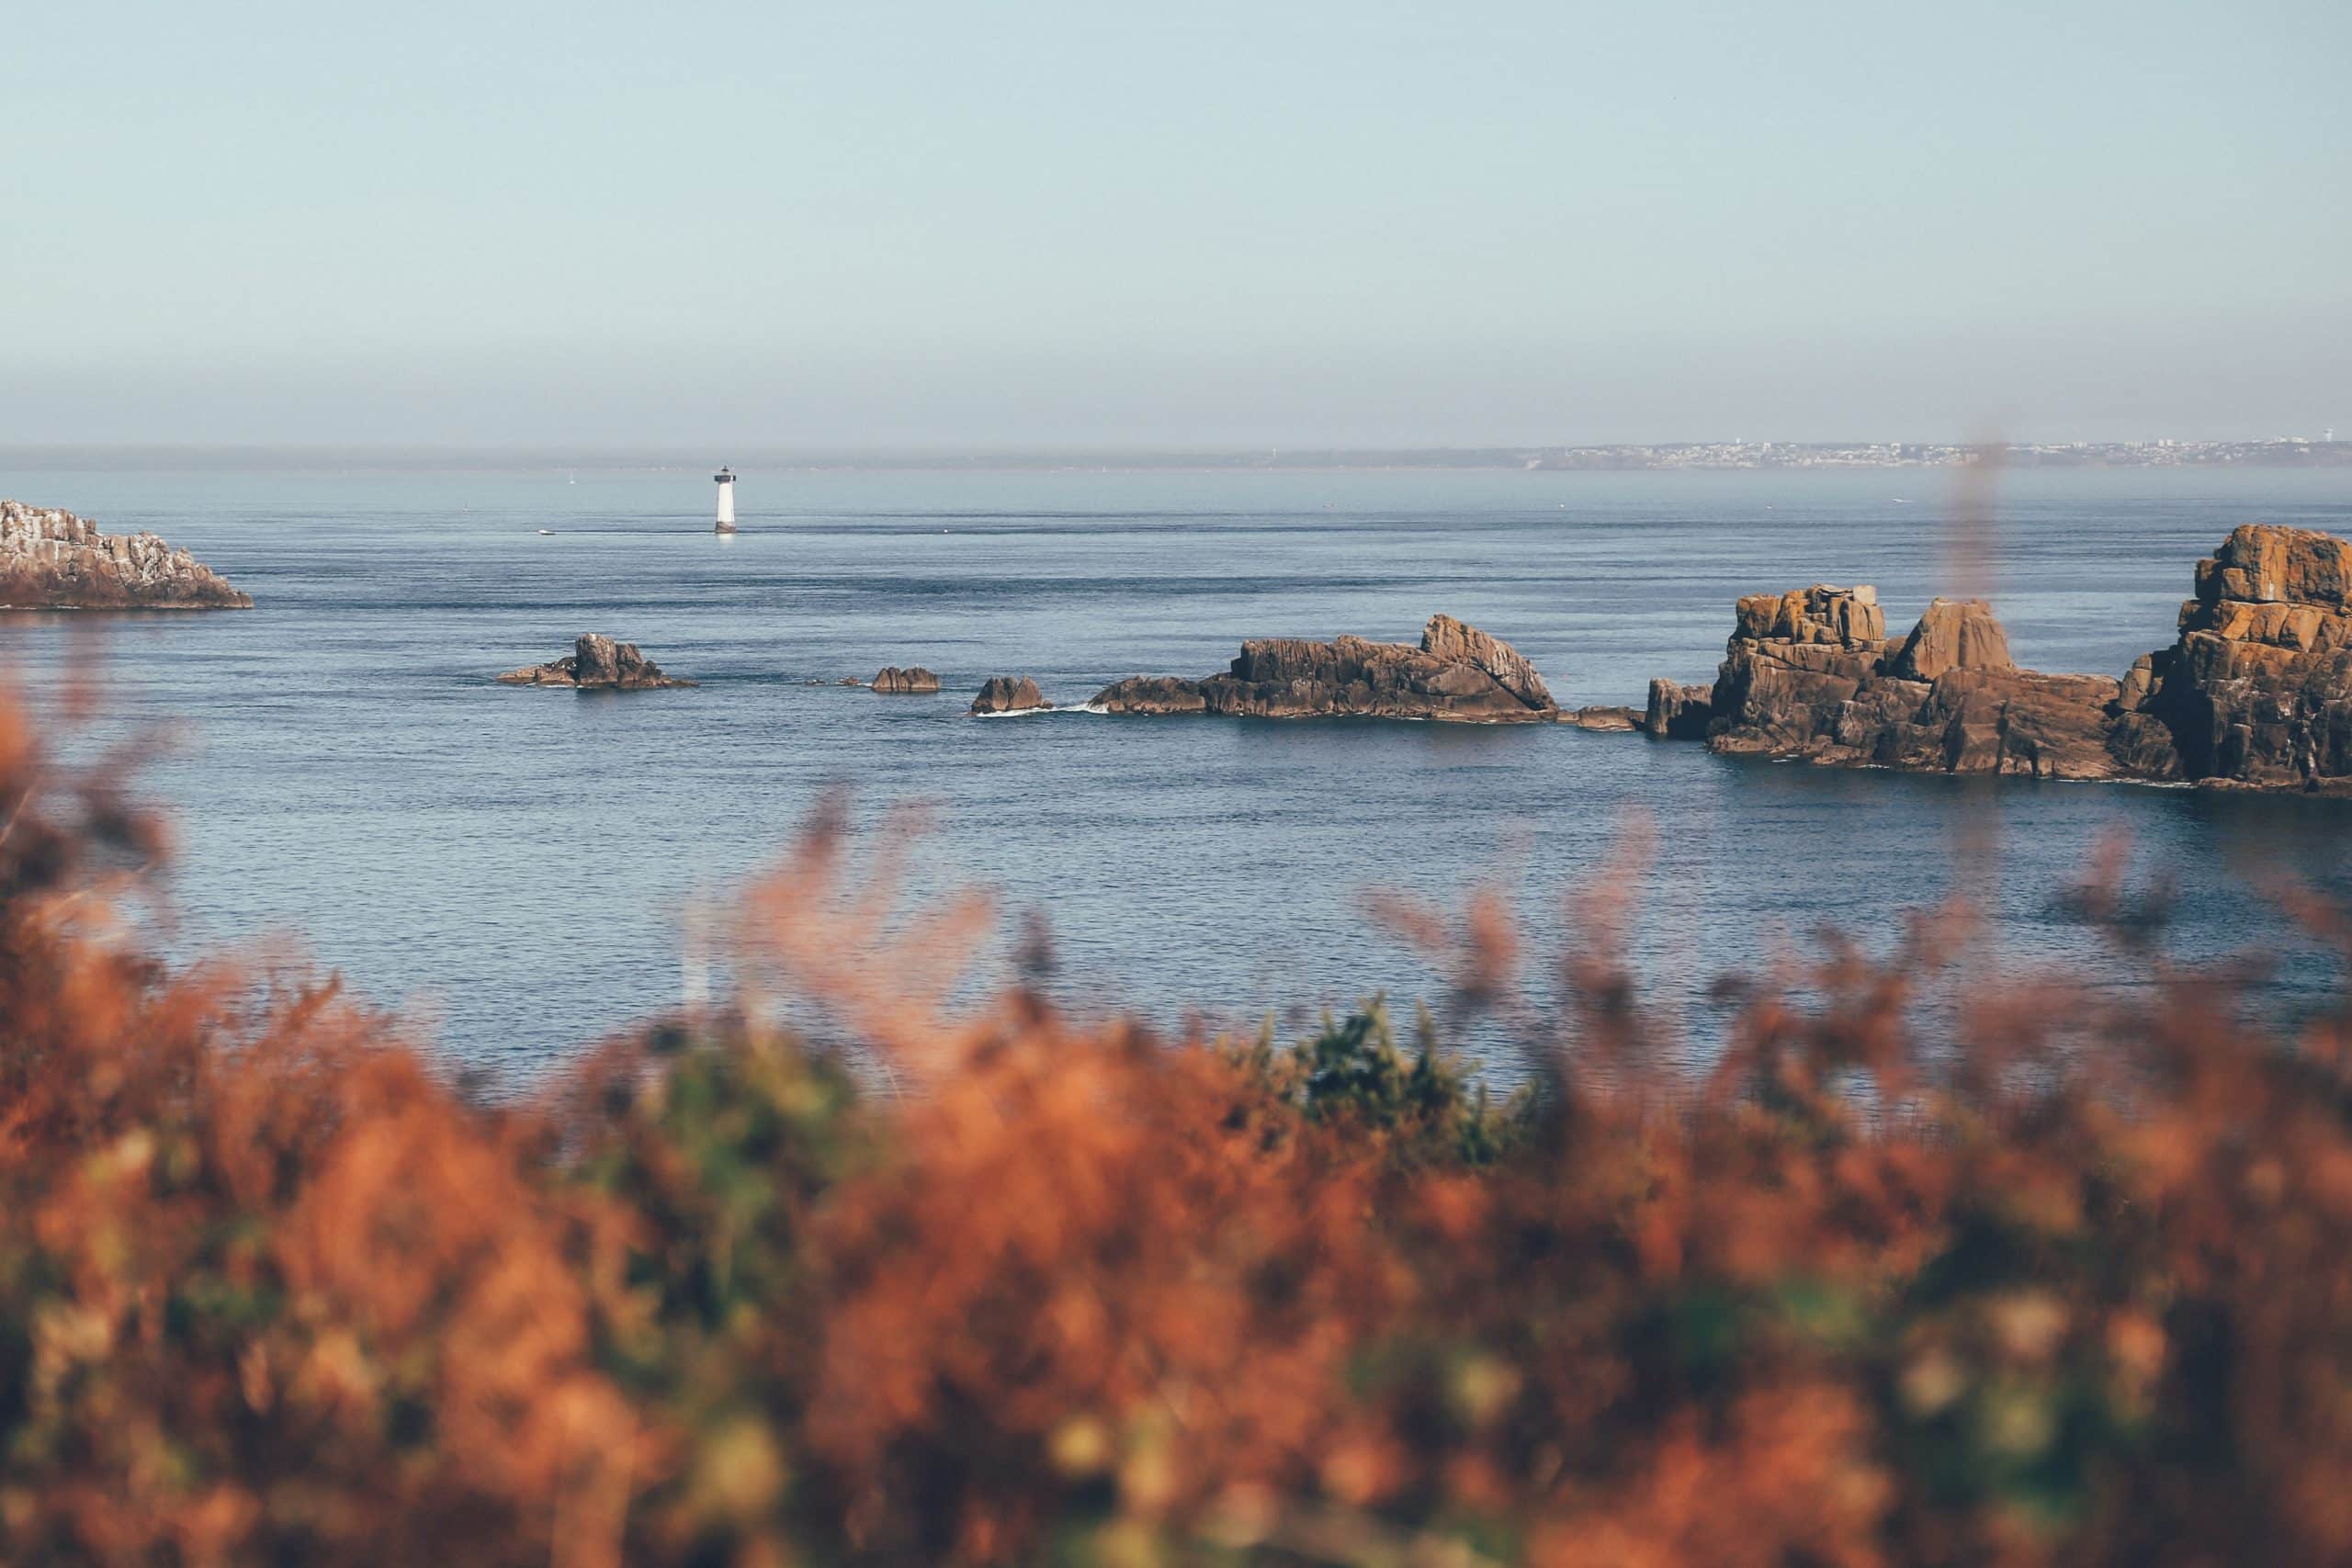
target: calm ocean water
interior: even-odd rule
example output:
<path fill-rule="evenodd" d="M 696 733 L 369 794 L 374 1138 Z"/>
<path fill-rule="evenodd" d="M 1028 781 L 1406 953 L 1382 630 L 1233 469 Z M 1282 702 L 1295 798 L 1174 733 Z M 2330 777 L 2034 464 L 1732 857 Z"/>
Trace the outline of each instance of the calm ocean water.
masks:
<path fill-rule="evenodd" d="M 2127 980 L 2052 897 L 2107 831 L 2129 833 L 2139 874 L 2185 890 L 2169 944 L 2184 957 L 2252 948 L 2273 955 L 2290 1005 L 2334 980 L 2331 964 L 2295 942 L 2243 879 L 2285 870 L 2352 896 L 2352 813 L 2345 804 L 2137 788 L 1956 781 L 1781 766 L 1569 728 L 962 716 L 982 678 L 1027 672 L 1064 705 L 1124 674 L 1217 670 L 1247 635 L 1412 637 L 1440 609 L 1512 640 L 1570 704 L 1640 701 L 1649 676 L 1709 677 L 1740 592 L 1872 581 L 1899 627 L 1948 581 L 1952 475 L 1913 471 L 1782 474 L 757 472 L 741 485 L 741 535 L 713 537 L 707 468 L 653 472 L 31 472 L 0 467 L 0 491 L 182 543 L 255 596 L 254 613 L 122 617 L 107 624 L 108 726 L 181 725 L 187 746 L 147 777 L 180 816 L 175 944 L 186 952 L 290 932 L 369 998 L 424 1004 L 450 1058 L 515 1079 L 681 996 L 681 910 L 774 856 L 828 786 L 847 784 L 869 829 L 890 804 L 932 807 L 920 875 L 993 887 L 1009 924 L 1034 909 L 1051 921 L 1060 994 L 1082 1007 L 1290 1019 L 1374 991 L 1434 995 L 1436 977 L 1364 917 L 1363 891 L 1382 886 L 1452 902 L 1482 879 L 1509 879 L 1539 953 L 1569 923 L 1560 899 L 1644 821 L 1654 840 L 1636 941 L 1668 1001 L 1690 1006 L 1707 976 L 1800 950 L 1823 921 L 1883 939 L 1897 911 L 1934 902 L 1964 871 L 1988 891 L 2008 954 Z M 2195 560 L 2240 521 L 2287 520 L 2352 534 L 2352 470 L 2011 473 L 2000 482 L 1996 604 L 2022 662 L 2112 673 L 2168 638 Z M 599 696 L 495 686 L 494 672 L 555 656 L 587 629 L 632 640 L 700 690 Z M 0 623 L 0 659 L 38 689 L 90 649 L 60 617 Z M 945 678 L 936 699 L 806 684 L 919 661 Z"/>

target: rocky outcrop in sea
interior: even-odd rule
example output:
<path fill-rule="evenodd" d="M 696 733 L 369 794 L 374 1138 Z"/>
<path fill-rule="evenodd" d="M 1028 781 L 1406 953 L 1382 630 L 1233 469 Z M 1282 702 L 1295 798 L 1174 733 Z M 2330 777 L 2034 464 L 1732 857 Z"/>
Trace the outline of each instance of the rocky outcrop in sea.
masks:
<path fill-rule="evenodd" d="M 2199 563 L 2194 598 L 2183 604 L 2177 643 L 2137 660 L 2122 683 L 2132 710 L 2156 717 L 2169 730 L 2186 777 L 2224 779 L 2273 787 L 2315 784 L 2352 777 L 2352 543 L 2318 531 L 2257 525 L 2236 528 L 2214 557 Z"/>
<path fill-rule="evenodd" d="M 941 689 L 941 682 L 936 674 L 925 668 L 918 666 L 906 668 L 886 667 L 877 672 L 871 683 L 871 689 L 877 694 L 937 694 Z"/>
<path fill-rule="evenodd" d="M 1197 680 L 1161 676 L 1137 676 L 1106 687 L 1089 705 L 1109 713 L 1155 715 L 1202 713 L 1281 718 L 1352 716 L 1479 722 L 1552 721 L 1560 711 L 1540 675 L 1510 645 L 1442 614 L 1430 619 L 1419 645 L 1374 642 L 1344 635 L 1329 642 L 1281 638 L 1247 640 L 1227 671 Z"/>
<path fill-rule="evenodd" d="M 1025 677 L 992 677 L 984 683 L 968 710 L 971 714 L 982 716 L 1051 708 L 1033 679 Z"/>
<path fill-rule="evenodd" d="M 573 653 L 551 661 L 499 674 L 495 680 L 511 684 L 612 690 L 635 690 L 695 686 L 695 682 L 668 675 L 640 653 L 636 646 L 594 633 L 578 637 Z"/>
<path fill-rule="evenodd" d="M 251 608 L 254 602 L 182 548 L 175 548 L 155 534 L 107 535 L 87 520 L 64 510 L 38 508 L 15 500 L 0 500 L 0 608 L 148 609 Z"/>
<path fill-rule="evenodd" d="M 1653 681 L 1644 727 L 1653 737 L 1703 738 L 1710 749 L 1829 763 L 1961 773 L 2352 791 L 2352 544 L 2315 531 L 2248 524 L 2196 570 L 2196 597 L 2183 605 L 2177 643 L 2141 658 L 2124 677 L 2047 673 L 2018 668 L 1991 607 L 1981 600 L 1933 602 L 1905 638 L 1890 640 L 1872 590 L 1826 586 L 1740 599 L 1725 658 L 1712 687 Z"/>

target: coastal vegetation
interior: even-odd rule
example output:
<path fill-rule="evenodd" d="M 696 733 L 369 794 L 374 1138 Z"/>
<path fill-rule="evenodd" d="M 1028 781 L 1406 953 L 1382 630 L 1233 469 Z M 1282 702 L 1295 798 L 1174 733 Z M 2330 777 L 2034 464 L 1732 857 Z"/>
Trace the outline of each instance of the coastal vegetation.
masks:
<path fill-rule="evenodd" d="M 1616 954 L 1640 877 L 1612 865 L 1568 913 L 1556 958 L 1485 897 L 1455 914 L 1390 901 L 1381 917 L 1442 966 L 1444 995 L 1405 1032 L 1377 1002 L 1292 1043 L 1268 1033 L 1179 1039 L 1054 1009 L 1029 987 L 950 1007 L 956 974 L 989 919 L 976 898 L 901 909 L 889 852 L 864 856 L 831 810 L 733 908 L 734 984 L 725 1002 L 639 1024 L 526 1093 L 488 1097 L 446 1073 L 404 1021 L 259 960 L 169 966 L 147 944 L 169 836 L 118 770 L 66 767 L 10 702 L 0 705 L 0 1557 L 11 1562 L 877 1562 L 1791 1564 L 2330 1562 L 2352 1553 L 2352 1006 L 2279 1022 L 2223 973 L 2176 971 L 2151 942 L 2161 922 L 2100 865 L 2067 898 L 2132 955 L 2149 984 L 2120 993 L 1985 969 L 1964 908 L 1918 912 L 1883 955 L 1832 933 L 1804 964 L 1721 982 L 1723 1049 L 1694 1068 Z M 1490 1095 L 1441 1048 L 1474 1017 L 1519 1044 L 1528 1089 Z M 2352 939 L 2341 912 L 2309 908 L 2317 939 Z"/>

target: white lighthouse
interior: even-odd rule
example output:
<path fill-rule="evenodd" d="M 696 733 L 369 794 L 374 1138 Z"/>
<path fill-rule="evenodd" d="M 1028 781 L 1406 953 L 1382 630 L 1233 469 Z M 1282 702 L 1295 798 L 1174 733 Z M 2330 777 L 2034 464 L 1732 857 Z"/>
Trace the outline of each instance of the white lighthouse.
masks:
<path fill-rule="evenodd" d="M 721 534 L 736 533 L 734 497 L 735 478 L 730 468 L 722 468 L 714 477 L 718 488 L 718 496 L 715 532 Z"/>

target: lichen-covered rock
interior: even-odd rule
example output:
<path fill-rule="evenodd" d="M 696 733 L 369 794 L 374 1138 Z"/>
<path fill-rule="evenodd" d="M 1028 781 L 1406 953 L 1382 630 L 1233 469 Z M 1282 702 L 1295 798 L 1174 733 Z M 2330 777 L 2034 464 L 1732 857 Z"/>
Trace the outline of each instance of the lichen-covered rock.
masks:
<path fill-rule="evenodd" d="M 1018 678 L 998 677 L 986 681 L 968 710 L 975 715 L 989 715 L 1050 708 L 1034 680 L 1024 676 Z"/>
<path fill-rule="evenodd" d="M 941 682 L 936 674 L 925 668 L 918 666 L 910 668 L 887 667 L 878 671 L 871 683 L 871 689 L 877 694 L 937 694 L 941 689 Z"/>
<path fill-rule="evenodd" d="M 2198 564 L 2195 598 L 2183 606 L 2178 641 L 2137 661 L 2125 682 L 2132 710 L 2161 722 L 2173 737 L 2187 777 L 2269 787 L 2329 787 L 2352 776 L 2352 542 L 2315 531 L 2250 524 L 2233 530 L 2215 556 Z"/>
<path fill-rule="evenodd" d="M 1983 601 L 1935 601 L 1900 644 L 1888 642 L 1873 591 L 1817 586 L 1793 593 L 1744 597 L 1717 680 L 1711 689 L 1653 682 L 1645 727 L 1654 736 L 1703 736 L 1717 751 L 1921 771 L 2007 773 L 2068 779 L 2175 776 L 2178 769 L 2160 734 L 2136 725 L 2119 734 L 2122 683 L 2104 677 L 2047 674 L 2016 668 L 1998 622 Z"/>
<path fill-rule="evenodd" d="M 2214 557 L 2199 562 L 2196 573 L 2197 604 L 2211 607 L 2226 603 L 2293 604 L 2335 610 L 2352 605 L 2352 543 L 2319 531 L 2253 523 L 2234 528 Z"/>
<path fill-rule="evenodd" d="M 1736 606 L 1737 637 L 1751 640 L 1774 640 L 1810 644 L 1831 643 L 1847 646 L 1884 640 L 1883 613 L 1871 585 L 1844 588 L 1818 583 L 1809 588 L 1781 593 L 1742 596 Z"/>
<path fill-rule="evenodd" d="M 1135 677 L 1102 689 L 1089 705 L 1110 713 L 1155 715 L 1201 713 L 1264 717 L 1383 717 L 1470 722 L 1552 720 L 1559 712 L 1551 694 L 1531 665 L 1505 642 L 1442 615 L 1428 623 L 1420 646 L 1376 642 L 1344 635 L 1329 642 L 1288 638 L 1248 639 L 1227 672 L 1193 682 L 1172 677 Z"/>
<path fill-rule="evenodd" d="M 1815 586 L 1785 593 L 1747 595 L 1737 602 L 1735 629 L 1710 694 L 1710 716 L 1703 733 L 1731 735 L 1723 748 L 1804 756 L 1833 744 L 1845 708 L 1878 672 L 1885 648 L 1883 615 L 1871 587 Z M 1694 727 L 1687 712 L 1682 716 L 1683 733 Z"/>
<path fill-rule="evenodd" d="M 634 643 L 620 643 L 598 634 L 584 634 L 576 640 L 574 653 L 551 661 L 503 673 L 495 678 L 503 683 L 587 689 L 636 690 L 694 686 L 695 682 L 670 676 L 643 656 Z"/>
<path fill-rule="evenodd" d="M 1741 598 L 1725 659 L 1712 690 L 1654 681 L 1645 726 L 1653 735 L 1703 735 L 1713 749 L 1836 763 L 2081 779 L 2175 780 L 2352 793 L 2352 542 L 2312 530 L 2247 524 L 2195 570 L 2196 596 L 2183 604 L 2177 643 L 2137 659 L 2120 681 L 2018 669 L 1997 620 L 1984 601 L 1935 601 L 1899 646 L 1885 644 L 1871 591 L 1815 588 Z"/>
<path fill-rule="evenodd" d="M 0 501 L 0 608 L 149 609 L 251 608 L 253 601 L 181 548 L 174 548 L 155 534 L 107 535 L 87 520 L 63 510 L 37 508 L 14 500 Z"/>

